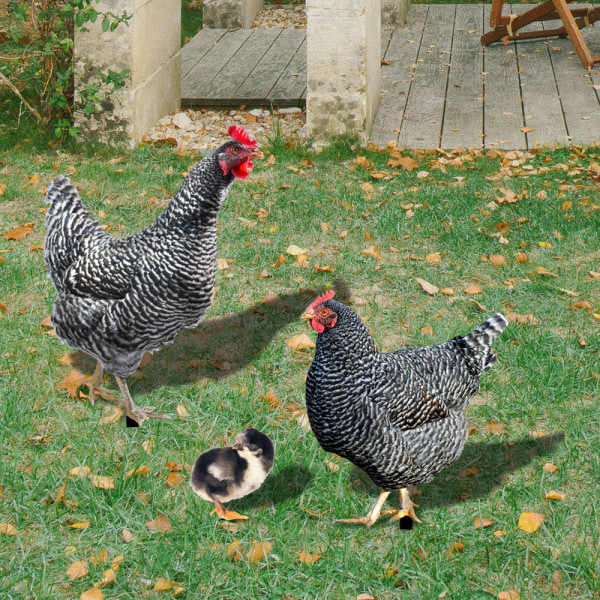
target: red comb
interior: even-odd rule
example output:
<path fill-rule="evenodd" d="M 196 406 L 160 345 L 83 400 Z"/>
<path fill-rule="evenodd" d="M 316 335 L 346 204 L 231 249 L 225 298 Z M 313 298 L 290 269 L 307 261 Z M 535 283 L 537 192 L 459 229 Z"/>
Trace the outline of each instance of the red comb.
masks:
<path fill-rule="evenodd" d="M 247 133 L 244 128 L 233 125 L 228 128 L 228 134 L 234 139 L 232 140 L 238 141 L 251 148 L 255 150 L 258 146 L 256 140 L 251 137 Z"/>
<path fill-rule="evenodd" d="M 314 300 L 307 309 L 306 313 L 307 312 L 317 307 L 321 303 L 333 298 L 335 294 L 335 290 L 331 289 L 326 292 Z"/>

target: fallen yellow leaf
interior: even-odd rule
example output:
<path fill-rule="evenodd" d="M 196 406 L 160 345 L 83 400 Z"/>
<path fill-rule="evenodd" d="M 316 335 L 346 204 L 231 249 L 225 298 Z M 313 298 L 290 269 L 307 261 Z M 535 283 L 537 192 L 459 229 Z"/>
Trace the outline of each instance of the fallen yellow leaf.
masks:
<path fill-rule="evenodd" d="M 498 596 L 498 600 L 520 600 L 520 596 L 518 592 L 514 590 L 509 590 L 505 591 L 499 592 Z"/>
<path fill-rule="evenodd" d="M 298 256 L 303 254 L 307 254 L 308 251 L 299 247 L 295 245 L 291 245 L 287 248 L 286 253 L 291 255 L 294 256 Z"/>
<path fill-rule="evenodd" d="M 538 274 L 540 275 L 552 277 L 557 277 L 559 276 L 549 271 L 546 268 L 539 266 L 536 269 Z"/>
<path fill-rule="evenodd" d="M 441 263 L 441 254 L 442 253 L 438 252 L 436 253 L 432 253 L 427 255 L 425 259 L 427 262 L 435 264 Z"/>
<path fill-rule="evenodd" d="M 0 534 L 2 534 L 10 536 L 16 536 L 18 533 L 16 529 L 12 524 L 8 523 L 0 523 Z"/>
<path fill-rule="evenodd" d="M 299 561 L 305 564 L 311 564 L 316 563 L 319 559 L 320 561 L 321 555 L 319 554 L 312 554 L 305 552 L 300 552 L 298 557 Z"/>
<path fill-rule="evenodd" d="M 486 518 L 476 517 L 474 521 L 474 527 L 477 529 L 490 527 L 493 523 L 492 521 Z"/>
<path fill-rule="evenodd" d="M 553 490 L 551 490 L 545 494 L 545 498 L 550 499 L 563 501 L 566 497 L 566 493 L 560 492 Z"/>
<path fill-rule="evenodd" d="M 530 512 L 523 512 L 520 517 L 518 527 L 522 530 L 529 533 L 534 532 L 538 530 L 545 519 L 546 515 L 540 513 Z"/>
<path fill-rule="evenodd" d="M 502 255 L 495 254 L 489 256 L 489 262 L 491 263 L 495 266 L 505 266 L 507 263 L 506 258 Z"/>
<path fill-rule="evenodd" d="M 229 545 L 226 552 L 228 557 L 231 561 L 235 562 L 239 561 L 243 559 L 242 546 L 240 540 L 236 539 Z"/>
<path fill-rule="evenodd" d="M 87 563 L 84 561 L 77 561 L 72 563 L 66 571 L 66 573 L 72 581 L 86 576 L 89 572 Z"/>
<path fill-rule="evenodd" d="M 547 472 L 552 474 L 553 473 L 557 471 L 560 467 L 551 463 L 548 462 L 543 465 L 543 471 Z"/>
<path fill-rule="evenodd" d="M 88 528 L 90 524 L 90 522 L 78 522 L 70 525 L 69 526 L 70 528 L 83 530 Z"/>
<path fill-rule="evenodd" d="M 6 241 L 11 240 L 17 241 L 22 239 L 28 236 L 33 233 L 34 223 L 27 223 L 23 225 L 9 231 L 4 234 L 3 237 Z"/>
<path fill-rule="evenodd" d="M 259 542 L 253 541 L 251 544 L 250 550 L 248 554 L 248 559 L 252 562 L 259 562 L 265 558 L 272 550 L 272 544 L 269 542 Z"/>
<path fill-rule="evenodd" d="M 108 552 L 106 548 L 99 553 L 91 557 L 89 560 L 90 563 L 95 565 L 103 563 L 108 561 Z"/>
<path fill-rule="evenodd" d="M 284 343 L 294 350 L 301 350 L 306 349 L 315 348 L 316 344 L 308 335 L 304 334 L 299 334 L 290 338 Z"/>
<path fill-rule="evenodd" d="M 162 577 L 158 577 L 155 584 L 153 587 L 153 591 L 167 591 L 171 589 L 178 584 L 177 582 L 168 580 Z"/>
<path fill-rule="evenodd" d="M 98 588 L 103 588 L 108 586 L 112 584 L 116 579 L 116 573 L 111 567 L 103 572 L 103 576 L 101 581 L 97 584 L 96 584 Z"/>
<path fill-rule="evenodd" d="M 417 278 L 415 279 L 426 293 L 430 295 L 434 295 L 440 291 L 438 287 L 432 284 L 421 278 Z"/>
<path fill-rule="evenodd" d="M 104 600 L 104 596 L 100 589 L 92 588 L 86 591 L 85 591 L 80 595 L 79 600 Z"/>
<path fill-rule="evenodd" d="M 491 420 L 485 424 L 484 429 L 489 433 L 497 435 L 503 435 L 508 434 L 504 424 Z"/>
<path fill-rule="evenodd" d="M 160 515 L 151 521 L 145 524 L 147 528 L 153 530 L 165 532 L 172 531 L 173 527 L 168 518 L 164 515 Z"/>
<path fill-rule="evenodd" d="M 370 246 L 370 247 L 363 250 L 362 250 L 361 254 L 367 257 L 373 258 L 377 260 L 383 260 L 383 258 L 380 252 L 376 247 L 372 246 Z"/>
<path fill-rule="evenodd" d="M 481 294 L 484 292 L 483 291 L 480 286 L 474 283 L 469 283 L 463 291 L 465 293 L 471 295 Z"/>

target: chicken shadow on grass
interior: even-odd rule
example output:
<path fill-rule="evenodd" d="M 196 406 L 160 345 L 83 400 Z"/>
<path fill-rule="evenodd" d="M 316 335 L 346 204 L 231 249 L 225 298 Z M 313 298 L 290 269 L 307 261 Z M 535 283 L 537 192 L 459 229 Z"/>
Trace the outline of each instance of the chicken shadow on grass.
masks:
<path fill-rule="evenodd" d="M 133 395 L 138 397 L 158 387 L 190 384 L 204 379 L 221 380 L 247 367 L 271 342 L 279 330 L 298 320 L 304 310 L 316 296 L 311 290 L 268 298 L 239 313 L 203 320 L 196 329 L 180 330 L 173 344 L 152 355 L 147 363 L 129 377 Z M 95 361 L 80 351 L 75 356 L 75 365 L 83 372 L 93 372 Z M 337 280 L 331 285 L 342 302 L 350 299 L 350 287 L 343 281 Z"/>
<path fill-rule="evenodd" d="M 509 440 L 492 442 L 486 441 L 467 443 L 460 459 L 451 467 L 442 471 L 432 482 L 418 486 L 422 494 L 415 497 L 415 502 L 420 506 L 417 512 L 421 517 L 423 512 L 430 508 L 450 506 L 472 499 L 484 497 L 503 485 L 509 474 L 526 466 L 535 460 L 553 454 L 564 440 L 565 436 L 562 432 L 539 438 L 525 438 L 513 442 Z M 379 491 L 365 474 L 355 467 L 352 474 L 353 488 L 363 490 L 367 494 L 375 496 Z M 472 476 L 462 476 L 463 468 L 477 466 L 480 471 Z M 389 506 L 399 508 L 399 499 L 397 493 L 389 496 Z"/>

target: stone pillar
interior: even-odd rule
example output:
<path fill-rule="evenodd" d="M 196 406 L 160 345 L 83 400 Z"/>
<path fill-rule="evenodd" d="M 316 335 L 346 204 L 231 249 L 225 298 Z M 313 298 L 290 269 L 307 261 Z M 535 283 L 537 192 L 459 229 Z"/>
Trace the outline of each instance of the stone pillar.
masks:
<path fill-rule="evenodd" d="M 204 0 L 203 5 L 203 26 L 209 28 L 223 28 L 227 29 L 244 28 L 251 28 L 258 14 L 263 8 L 264 0 Z"/>
<path fill-rule="evenodd" d="M 409 0 L 381 0 L 381 22 L 383 26 L 391 26 L 389 27 L 400 26 L 406 24 L 407 14 L 408 8 L 410 3 Z"/>
<path fill-rule="evenodd" d="M 87 139 L 113 145 L 125 144 L 132 147 L 141 141 L 143 135 L 157 120 L 180 106 L 181 88 L 181 56 L 180 49 L 181 21 L 180 2 L 171 0 L 101 0 L 93 7 L 99 11 L 121 15 L 123 11 L 132 16 L 128 22 L 121 24 L 113 31 L 102 32 L 100 17 L 95 24 L 86 23 L 87 32 L 76 28 L 74 46 L 75 68 L 75 125 L 80 128 Z M 109 69 L 115 73 L 129 68 L 129 77 L 122 88 L 116 90 L 112 85 L 101 83 L 99 72 L 106 74 Z M 100 84 L 96 107 L 100 109 L 99 113 L 85 114 L 85 86 Z"/>
<path fill-rule="evenodd" d="M 363 144 L 367 141 L 378 105 L 380 94 L 380 28 L 381 0 L 307 0 L 307 127 L 310 137 L 324 139 L 339 135 L 357 135 Z"/>

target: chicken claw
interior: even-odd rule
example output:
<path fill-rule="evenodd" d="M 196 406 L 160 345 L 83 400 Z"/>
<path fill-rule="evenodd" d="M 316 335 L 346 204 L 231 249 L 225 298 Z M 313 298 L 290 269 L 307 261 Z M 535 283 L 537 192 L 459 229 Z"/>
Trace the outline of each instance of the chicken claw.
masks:
<path fill-rule="evenodd" d="M 405 517 L 409 517 L 413 521 L 419 523 L 421 522 L 419 518 L 416 515 L 413 507 L 419 505 L 414 504 L 410 498 L 410 494 L 408 488 L 403 488 L 399 490 L 401 499 L 401 508 L 390 520 L 390 522 L 395 522 L 400 520 Z"/>
<path fill-rule="evenodd" d="M 137 407 L 133 401 L 126 382 L 125 380 L 119 377 L 115 377 L 121 391 L 122 396 L 123 408 L 127 418 L 127 427 L 137 427 L 145 420 L 149 418 L 162 419 L 170 419 L 168 415 L 153 413 L 155 407 Z"/>
<path fill-rule="evenodd" d="M 121 400 L 119 396 L 102 386 L 102 380 L 103 370 L 102 363 L 98 360 L 94 373 L 81 380 L 81 383 L 88 386 L 88 399 L 91 405 L 94 405 L 97 398 L 100 397 L 111 402 L 120 402 Z"/>
<path fill-rule="evenodd" d="M 375 522 L 380 518 L 382 507 L 388 496 L 392 492 L 383 490 L 380 494 L 375 504 L 367 516 L 347 519 L 339 519 L 335 521 L 336 523 L 349 524 L 364 524 L 369 530 Z"/>

